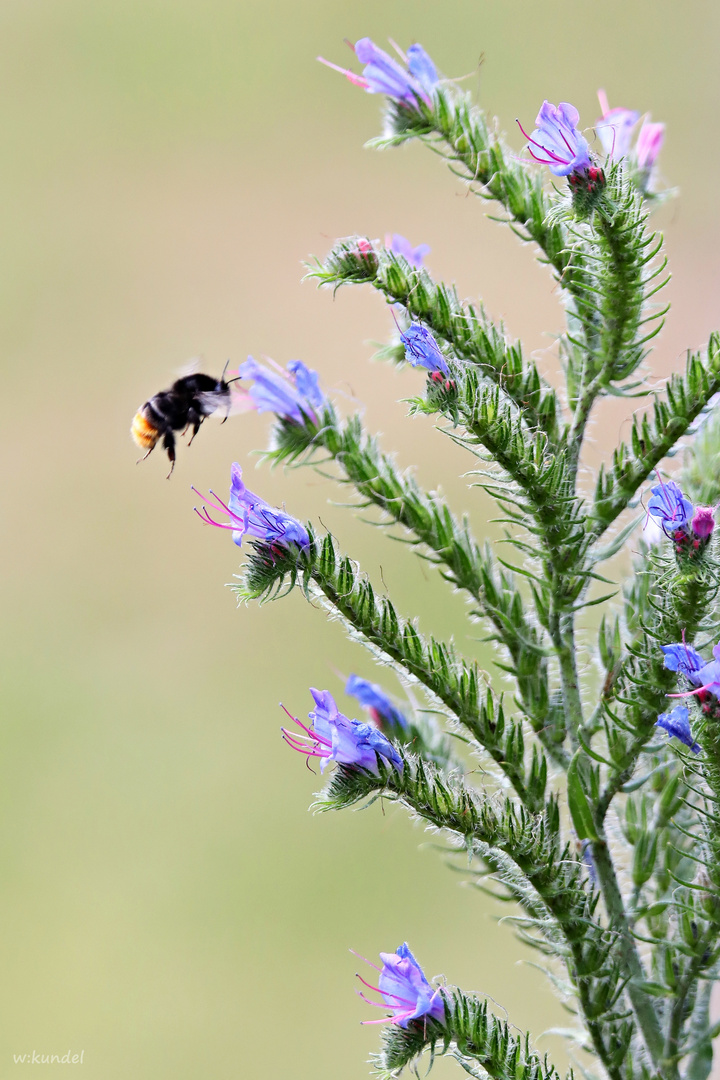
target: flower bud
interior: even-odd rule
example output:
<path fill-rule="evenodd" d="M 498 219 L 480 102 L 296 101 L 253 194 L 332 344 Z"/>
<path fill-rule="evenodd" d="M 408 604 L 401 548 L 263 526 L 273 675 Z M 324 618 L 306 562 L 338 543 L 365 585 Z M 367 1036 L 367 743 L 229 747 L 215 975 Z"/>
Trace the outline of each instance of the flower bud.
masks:
<path fill-rule="evenodd" d="M 704 540 L 709 538 L 713 531 L 715 525 L 713 508 L 698 506 L 695 509 L 691 522 L 691 528 L 694 535 L 699 539 Z"/>

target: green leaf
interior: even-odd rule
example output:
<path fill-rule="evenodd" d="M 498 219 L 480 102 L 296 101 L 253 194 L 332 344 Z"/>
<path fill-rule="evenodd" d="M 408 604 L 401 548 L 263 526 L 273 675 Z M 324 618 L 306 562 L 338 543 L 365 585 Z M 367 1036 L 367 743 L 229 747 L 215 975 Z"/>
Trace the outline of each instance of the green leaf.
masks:
<path fill-rule="evenodd" d="M 574 828 L 579 839 L 599 840 L 594 821 L 591 807 L 584 788 L 580 774 L 580 762 L 585 759 L 584 751 L 578 750 L 570 762 L 567 775 L 568 804 Z"/>

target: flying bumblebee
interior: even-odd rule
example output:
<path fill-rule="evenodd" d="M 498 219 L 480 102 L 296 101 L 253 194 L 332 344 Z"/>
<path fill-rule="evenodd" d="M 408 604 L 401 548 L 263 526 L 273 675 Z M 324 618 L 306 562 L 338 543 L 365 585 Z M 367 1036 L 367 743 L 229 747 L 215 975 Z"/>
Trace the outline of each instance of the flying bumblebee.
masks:
<path fill-rule="evenodd" d="M 230 386 L 236 379 L 224 380 L 227 365 L 220 379 L 200 373 L 186 375 L 176 380 L 169 389 L 157 393 L 139 408 L 133 419 L 130 431 L 134 442 L 146 452 L 141 460 L 145 460 L 161 439 L 171 464 L 168 479 L 173 471 L 176 459 L 175 446 L 175 432 L 183 432 L 192 426 L 192 434 L 187 445 L 190 445 L 207 417 L 221 410 L 225 410 L 224 423 L 233 410 Z"/>

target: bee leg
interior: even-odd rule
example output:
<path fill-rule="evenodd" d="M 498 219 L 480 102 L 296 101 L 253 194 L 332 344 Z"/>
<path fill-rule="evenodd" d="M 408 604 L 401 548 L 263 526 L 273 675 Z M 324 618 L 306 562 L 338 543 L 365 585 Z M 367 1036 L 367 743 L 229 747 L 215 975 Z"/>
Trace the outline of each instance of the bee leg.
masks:
<path fill-rule="evenodd" d="M 147 459 L 147 458 L 154 448 L 155 444 L 154 441 L 147 451 L 141 458 L 137 459 L 136 464 L 140 464 L 142 462 Z"/>
<path fill-rule="evenodd" d="M 165 434 L 163 440 L 163 446 L 167 453 L 169 459 L 171 463 L 171 468 L 166 478 L 169 479 L 174 469 L 176 457 L 175 448 L 175 439 L 172 431 L 168 430 Z"/>
<path fill-rule="evenodd" d="M 192 423 L 193 430 L 192 435 L 188 442 L 188 446 L 191 445 L 199 430 L 201 425 L 204 418 L 195 414 Z"/>

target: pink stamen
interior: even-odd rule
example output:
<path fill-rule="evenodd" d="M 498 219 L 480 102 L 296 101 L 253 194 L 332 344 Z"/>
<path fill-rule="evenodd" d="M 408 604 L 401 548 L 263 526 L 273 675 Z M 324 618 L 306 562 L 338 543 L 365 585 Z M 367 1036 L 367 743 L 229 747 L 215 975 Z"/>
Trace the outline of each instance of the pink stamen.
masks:
<path fill-rule="evenodd" d="M 383 991 L 378 987 L 372 986 L 357 973 L 356 972 L 356 977 L 368 988 L 386 997 L 395 998 L 398 1002 L 412 1006 L 414 1009 L 415 1005 L 410 999 L 405 999 L 398 996 L 387 991 Z"/>
<path fill-rule="evenodd" d="M 547 160 L 539 156 L 534 152 L 532 148 L 528 147 L 528 151 L 534 161 L 544 165 L 550 166 L 556 163 L 551 160 Z"/>
<path fill-rule="evenodd" d="M 358 958 L 379 972 L 383 969 L 376 964 L 370 961 L 366 958 L 353 949 L 349 949 L 350 952 Z"/>
<path fill-rule="evenodd" d="M 670 694 L 666 697 L 673 698 L 681 698 L 698 694 L 708 689 L 714 685 L 717 685 L 715 680 L 712 682 L 693 690 L 677 694 Z"/>
<path fill-rule="evenodd" d="M 318 55 L 317 60 L 330 68 L 346 76 L 347 79 L 354 84 L 359 86 L 365 90 L 368 86 L 368 81 L 362 76 L 354 73 L 348 69 L 345 69 L 327 60 Z"/>
<path fill-rule="evenodd" d="M 542 164 L 547 164 L 559 163 L 566 165 L 570 163 L 557 155 L 553 151 L 539 143 L 528 135 L 516 117 L 516 122 L 528 142 L 537 147 L 555 161 L 544 161 L 532 152 L 534 151 L 529 148 L 529 152 L 535 160 Z M 571 155 L 573 155 L 571 149 Z"/>
<path fill-rule="evenodd" d="M 208 500 L 204 500 L 216 509 L 221 509 L 227 513 L 231 517 L 237 520 L 241 520 L 229 507 L 226 503 L 222 501 L 213 490 L 209 488 L 209 493 L 216 501 L 216 503 L 212 503 Z"/>
<path fill-rule="evenodd" d="M 295 717 L 291 717 L 297 725 L 303 729 L 308 737 L 310 738 L 315 742 L 328 747 L 332 747 L 332 741 L 323 736 L 321 736 L 312 729 L 309 728 Z"/>
<path fill-rule="evenodd" d="M 323 753 L 315 747 L 309 747 L 304 744 L 295 743 L 290 735 L 283 729 L 281 729 L 284 739 L 294 750 L 307 756 L 311 756 L 324 758 L 328 755 Z"/>
<path fill-rule="evenodd" d="M 388 1008 L 381 1003 L 374 1002 L 368 998 L 360 991 L 356 991 L 357 996 L 364 1002 L 368 1005 L 379 1008 Z"/>
<path fill-rule="evenodd" d="M 236 525 L 218 522 L 211 518 L 206 508 L 202 508 L 202 511 L 195 507 L 194 510 L 204 523 L 220 528 L 232 531 L 238 531 L 238 526 Z"/>
<path fill-rule="evenodd" d="M 571 154 L 571 160 L 575 157 L 575 152 L 568 141 L 565 135 L 560 126 L 557 127 L 561 136 Z"/>

